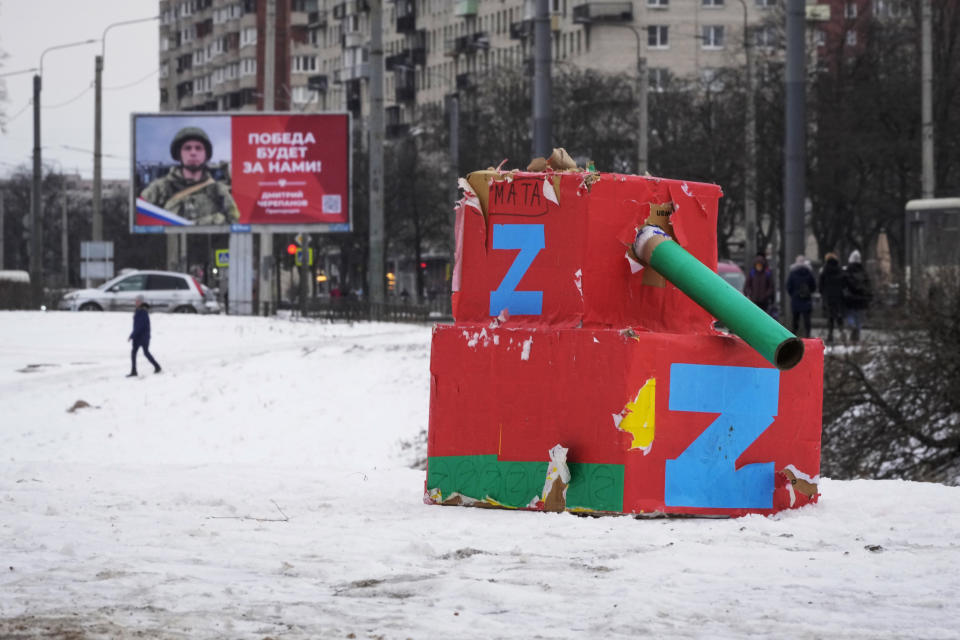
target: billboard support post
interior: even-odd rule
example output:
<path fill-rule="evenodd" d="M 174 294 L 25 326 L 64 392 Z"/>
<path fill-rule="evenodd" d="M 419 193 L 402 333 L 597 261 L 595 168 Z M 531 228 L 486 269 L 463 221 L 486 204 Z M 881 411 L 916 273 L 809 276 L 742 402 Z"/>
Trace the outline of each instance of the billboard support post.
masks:
<path fill-rule="evenodd" d="M 382 0 L 373 0 L 370 4 L 370 23 L 371 29 L 369 74 L 370 108 L 369 149 L 369 234 L 368 299 L 371 303 L 371 319 L 376 319 L 379 306 L 385 302 L 385 255 L 383 157 L 383 148 L 385 131 L 384 110 L 384 90 L 383 83 L 384 69 L 382 19 Z"/>
<path fill-rule="evenodd" d="M 252 233 L 231 233 L 229 243 L 230 266 L 229 270 L 228 289 L 229 300 L 228 311 L 229 315 L 252 315 L 252 282 L 253 278 L 252 267 Z"/>

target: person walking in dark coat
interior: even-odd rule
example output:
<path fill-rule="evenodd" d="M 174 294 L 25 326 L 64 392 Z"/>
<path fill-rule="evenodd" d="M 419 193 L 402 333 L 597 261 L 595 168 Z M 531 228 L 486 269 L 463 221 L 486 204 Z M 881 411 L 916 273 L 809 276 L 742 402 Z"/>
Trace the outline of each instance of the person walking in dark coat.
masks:
<path fill-rule="evenodd" d="M 744 295 L 769 314 L 775 301 L 775 286 L 773 277 L 766 258 L 762 253 L 758 253 L 754 260 L 754 264 L 747 277 L 744 288 Z"/>
<path fill-rule="evenodd" d="M 845 277 L 839 262 L 838 256 L 831 252 L 825 255 L 825 263 L 820 273 L 818 286 L 820 290 L 825 312 L 828 320 L 828 327 L 827 344 L 832 344 L 834 339 L 834 327 L 839 331 L 841 341 L 845 340 L 843 325 L 844 308 L 843 303 L 843 292 Z"/>
<path fill-rule="evenodd" d="M 868 276 L 861 262 L 861 254 L 857 249 L 850 253 L 846 267 L 843 294 L 844 305 L 847 315 L 847 323 L 851 330 L 851 342 L 859 342 L 862 326 L 862 313 L 868 307 L 872 297 L 872 287 Z"/>
<path fill-rule="evenodd" d="M 149 346 L 151 334 L 149 314 L 142 295 L 138 295 L 135 300 L 136 306 L 133 322 L 133 330 L 128 339 L 132 342 L 131 363 L 131 373 L 126 377 L 137 377 L 137 351 L 142 348 L 144 354 L 148 360 L 154 367 L 154 373 L 161 373 L 161 368 L 149 351 Z"/>
<path fill-rule="evenodd" d="M 803 320 L 804 332 L 801 337 L 810 337 L 811 328 L 812 295 L 816 288 L 816 281 L 804 255 L 798 255 L 795 262 L 790 269 L 787 281 L 787 291 L 790 296 L 793 319 L 793 333 L 801 335 L 798 330 L 801 318 Z"/>

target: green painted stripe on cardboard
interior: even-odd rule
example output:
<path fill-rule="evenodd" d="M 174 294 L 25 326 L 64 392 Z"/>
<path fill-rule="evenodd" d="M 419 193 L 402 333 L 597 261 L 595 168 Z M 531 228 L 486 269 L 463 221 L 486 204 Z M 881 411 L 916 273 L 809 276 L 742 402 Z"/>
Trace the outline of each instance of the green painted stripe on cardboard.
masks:
<path fill-rule="evenodd" d="M 494 455 L 430 457 L 428 461 L 428 489 L 439 489 L 445 498 L 456 492 L 471 498 L 482 500 L 488 497 L 509 507 L 526 507 L 543 489 L 548 462 L 501 461 Z M 570 463 L 571 482 L 567 490 L 567 509 L 587 509 L 599 511 L 623 512 L 624 465 Z"/>

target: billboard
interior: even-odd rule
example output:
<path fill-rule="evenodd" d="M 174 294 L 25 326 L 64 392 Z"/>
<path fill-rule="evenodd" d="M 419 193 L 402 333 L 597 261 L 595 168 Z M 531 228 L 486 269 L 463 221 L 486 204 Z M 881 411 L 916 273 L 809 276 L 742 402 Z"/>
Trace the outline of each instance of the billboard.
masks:
<path fill-rule="evenodd" d="M 132 159 L 130 226 L 132 233 L 220 233 L 252 231 L 277 232 L 344 232 L 352 229 L 352 202 L 350 191 L 350 114 L 343 113 L 325 114 L 191 112 L 132 115 Z"/>

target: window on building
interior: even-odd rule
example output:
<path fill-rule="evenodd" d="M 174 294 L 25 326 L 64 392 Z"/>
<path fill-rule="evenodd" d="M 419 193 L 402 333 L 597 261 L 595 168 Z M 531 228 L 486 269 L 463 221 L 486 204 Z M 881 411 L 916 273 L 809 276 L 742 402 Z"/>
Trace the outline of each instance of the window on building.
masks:
<path fill-rule="evenodd" d="M 848 30 L 845 35 L 845 39 L 846 45 L 851 46 L 855 46 L 857 43 L 857 32 L 854 30 Z"/>
<path fill-rule="evenodd" d="M 649 90 L 657 92 L 662 92 L 666 90 L 669 80 L 669 73 L 667 68 L 663 67 L 648 67 L 649 83 Z"/>
<path fill-rule="evenodd" d="M 878 18 L 895 18 L 899 17 L 905 13 L 905 7 L 901 0 L 873 0 L 872 9 L 874 16 Z"/>
<path fill-rule="evenodd" d="M 647 27 L 648 35 L 648 46 L 651 48 L 657 48 L 661 49 L 669 47 L 668 31 L 669 27 L 665 25 L 651 25 Z"/>
<path fill-rule="evenodd" d="M 255 45 L 257 41 L 257 27 L 245 27 L 240 33 L 240 47 Z"/>
<path fill-rule="evenodd" d="M 814 41 L 816 46 L 824 46 L 826 43 L 826 35 L 823 29 L 818 28 L 814 30 Z"/>
<path fill-rule="evenodd" d="M 313 96 L 313 92 L 306 86 L 298 86 L 293 88 L 291 99 L 293 103 L 302 105 L 310 102 Z"/>
<path fill-rule="evenodd" d="M 702 6 L 706 8 L 721 8 L 724 6 L 725 0 L 702 0 Z"/>
<path fill-rule="evenodd" d="M 714 50 L 723 48 L 724 44 L 724 27 L 721 25 L 706 25 L 702 27 L 702 48 Z"/>
<path fill-rule="evenodd" d="M 768 25 L 756 27 L 754 31 L 754 43 L 757 47 L 770 48 L 777 46 L 777 30 L 773 27 Z"/>
<path fill-rule="evenodd" d="M 759 8 L 771 8 L 776 6 L 776 0 L 755 0 L 755 5 Z"/>
<path fill-rule="evenodd" d="M 169 61 L 163 61 L 160 66 L 159 71 L 159 78 L 167 78 L 169 74 Z"/>
<path fill-rule="evenodd" d="M 844 5 L 844 17 L 848 19 L 853 19 L 857 17 L 857 11 L 858 7 L 855 2 L 846 2 Z"/>
<path fill-rule="evenodd" d="M 646 0 L 646 7 L 653 9 L 665 9 L 669 8 L 669 0 Z"/>
<path fill-rule="evenodd" d="M 291 71 L 299 73 L 316 71 L 316 63 L 317 61 L 316 56 L 300 55 L 298 56 L 293 56 L 291 60 Z"/>

